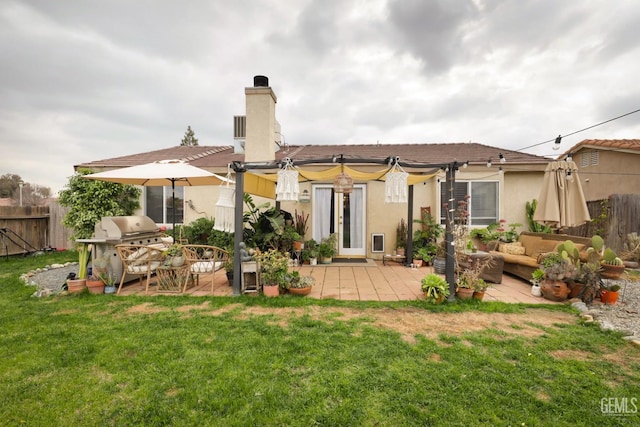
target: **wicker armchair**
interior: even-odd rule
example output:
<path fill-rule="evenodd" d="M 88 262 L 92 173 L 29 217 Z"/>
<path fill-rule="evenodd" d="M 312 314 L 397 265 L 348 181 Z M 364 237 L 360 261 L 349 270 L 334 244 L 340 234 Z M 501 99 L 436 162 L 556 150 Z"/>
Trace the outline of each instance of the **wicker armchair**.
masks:
<path fill-rule="evenodd" d="M 215 278 L 215 272 L 223 267 L 224 262 L 228 260 L 229 256 L 228 252 L 218 247 L 206 245 L 184 245 L 183 247 L 191 273 L 196 279 L 196 285 L 199 285 L 199 275 L 209 275 L 211 280 L 211 291 L 213 294 Z M 185 288 L 186 291 L 186 283 Z"/>
<path fill-rule="evenodd" d="M 123 265 L 123 271 L 117 293 L 120 294 L 126 275 L 135 275 L 139 276 L 140 285 L 142 283 L 142 278 L 146 276 L 145 293 L 148 293 L 151 276 L 162 262 L 162 252 L 160 249 L 142 245 L 134 245 L 124 244 L 115 246 Z"/>

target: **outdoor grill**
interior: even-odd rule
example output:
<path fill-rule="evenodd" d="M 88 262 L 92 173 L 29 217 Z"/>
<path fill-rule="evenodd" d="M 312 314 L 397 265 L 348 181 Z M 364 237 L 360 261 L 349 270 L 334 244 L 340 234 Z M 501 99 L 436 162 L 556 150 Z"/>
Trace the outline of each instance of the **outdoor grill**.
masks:
<path fill-rule="evenodd" d="M 82 239 L 77 241 L 81 243 L 90 243 L 93 245 L 92 256 L 93 260 L 100 259 L 106 255 L 110 260 L 111 270 L 119 282 L 121 276 L 123 271 L 122 263 L 114 246 L 121 244 L 142 245 L 163 245 L 163 240 L 168 238 L 162 233 L 154 221 L 149 216 L 118 216 L 116 217 L 103 217 L 100 221 L 95 224 L 94 233 L 94 237 L 90 239 Z M 125 282 L 138 277 L 136 276 L 126 276 Z"/>

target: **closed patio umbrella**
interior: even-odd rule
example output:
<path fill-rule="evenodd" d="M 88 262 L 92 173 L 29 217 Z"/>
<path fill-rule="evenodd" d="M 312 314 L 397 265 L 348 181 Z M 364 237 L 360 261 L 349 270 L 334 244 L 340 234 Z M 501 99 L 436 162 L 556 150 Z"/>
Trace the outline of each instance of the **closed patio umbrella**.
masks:
<path fill-rule="evenodd" d="M 577 165 L 572 161 L 551 161 L 546 168 L 543 184 L 538 200 L 538 204 L 533 219 L 538 222 L 548 225 L 555 228 L 559 228 L 579 225 L 591 219 L 586 203 L 577 170 Z"/>
<path fill-rule="evenodd" d="M 175 186 L 197 186 L 216 185 L 229 182 L 229 179 L 202 169 L 189 165 L 186 161 L 171 159 L 173 160 L 163 160 L 145 164 L 108 171 L 83 176 L 84 178 L 125 184 L 147 186 L 172 186 L 172 198 L 174 241 L 175 239 Z"/>

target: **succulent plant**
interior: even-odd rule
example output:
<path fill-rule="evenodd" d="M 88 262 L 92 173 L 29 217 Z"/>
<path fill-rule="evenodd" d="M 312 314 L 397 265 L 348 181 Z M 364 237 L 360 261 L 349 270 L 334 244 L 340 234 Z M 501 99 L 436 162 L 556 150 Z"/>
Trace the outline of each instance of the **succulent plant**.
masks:
<path fill-rule="evenodd" d="M 603 255 L 603 263 L 609 265 L 617 265 L 619 266 L 624 265 L 623 261 L 621 260 L 611 248 L 606 248 Z"/>

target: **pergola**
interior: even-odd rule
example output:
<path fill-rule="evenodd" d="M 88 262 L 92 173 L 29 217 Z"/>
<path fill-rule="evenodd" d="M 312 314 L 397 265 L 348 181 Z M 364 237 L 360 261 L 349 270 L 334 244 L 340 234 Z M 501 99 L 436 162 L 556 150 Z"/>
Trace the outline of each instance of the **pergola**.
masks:
<path fill-rule="evenodd" d="M 412 263 L 413 245 L 412 239 L 413 231 L 413 200 L 414 184 L 428 180 L 441 171 L 445 171 L 447 187 L 451 193 L 449 199 L 453 198 L 456 171 L 464 164 L 455 160 L 449 163 L 426 164 L 402 162 L 398 156 L 392 156 L 382 159 L 348 158 L 342 155 L 329 158 L 318 158 L 298 160 L 290 159 L 268 162 L 233 162 L 231 166 L 235 173 L 235 184 L 234 253 L 239 255 L 243 232 L 243 194 L 246 192 L 268 198 L 275 199 L 276 184 L 278 175 L 272 171 L 283 169 L 285 162 L 297 168 L 300 182 L 327 180 L 335 178 L 339 173 L 347 172 L 358 181 L 384 181 L 388 172 L 396 165 L 412 170 L 426 170 L 426 172 L 410 173 L 407 179 L 408 191 L 407 206 L 408 237 L 406 250 L 407 262 Z M 446 245 L 446 279 L 449 284 L 451 297 L 455 294 L 454 264 L 454 249 L 452 243 L 452 225 L 447 220 L 445 237 Z M 348 166 L 348 163 L 362 165 L 374 164 L 387 165 L 386 169 L 373 172 L 363 172 Z M 241 294 L 241 278 L 239 274 L 234 274 L 232 290 L 234 297 Z M 308 165 L 330 165 L 337 164 L 323 171 L 302 170 L 298 167 Z M 234 271 L 241 271 L 241 260 L 239 256 L 234 256 Z M 256 173 L 252 171 L 271 171 L 272 173 Z"/>

